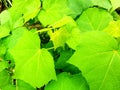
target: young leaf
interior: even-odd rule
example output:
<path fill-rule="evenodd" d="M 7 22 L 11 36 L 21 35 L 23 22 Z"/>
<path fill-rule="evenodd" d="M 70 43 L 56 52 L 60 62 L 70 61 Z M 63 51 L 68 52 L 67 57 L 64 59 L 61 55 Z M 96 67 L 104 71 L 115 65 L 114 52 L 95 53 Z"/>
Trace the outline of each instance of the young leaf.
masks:
<path fill-rule="evenodd" d="M 118 38 L 119 36 L 120 38 L 120 20 L 116 21 L 111 21 L 108 26 L 104 29 L 104 32 L 106 32 L 114 37 Z"/>
<path fill-rule="evenodd" d="M 90 8 L 88 9 L 82 13 L 82 14 L 77 20 L 78 25 L 81 31 L 85 31 L 98 30 L 103 30 L 109 23 L 113 18 L 112 17 L 109 13 L 110 12 L 105 11 L 107 10 L 96 8 Z"/>
<path fill-rule="evenodd" d="M 56 79 L 56 74 L 55 74 L 53 58 L 50 54 L 46 49 L 40 49 L 40 41 L 38 35 L 34 33 L 27 30 L 23 30 L 25 31 L 20 35 L 22 36 L 17 39 L 17 43 L 15 39 L 16 44 L 15 42 L 14 47 L 11 47 L 9 50 L 10 53 L 13 57 L 15 61 L 15 70 L 14 74 L 15 74 L 14 78 L 22 80 L 28 83 L 34 87 L 39 87 L 43 86 L 43 85 L 48 83 L 51 79 Z M 15 38 L 17 33 L 19 32 L 17 31 L 15 31 L 13 35 L 13 38 Z M 10 39 L 10 42 L 14 42 L 13 40 L 11 41 Z"/>
<path fill-rule="evenodd" d="M 59 74 L 57 77 L 58 78 L 57 81 L 51 81 L 47 86 L 46 84 L 45 90 L 89 90 L 89 88 L 86 81 L 81 74 L 69 75 L 69 74 L 64 72 L 64 73 Z"/>
<path fill-rule="evenodd" d="M 62 47 L 64 47 L 65 43 L 67 40 L 69 36 L 69 34 L 65 28 L 60 28 L 59 30 L 55 31 L 55 32 L 50 34 L 51 40 L 53 41 L 54 47 L 55 49 L 61 46 Z"/>
<path fill-rule="evenodd" d="M 82 34 L 81 37 L 80 43 L 81 41 L 81 43 L 76 51 L 72 57 L 70 58 L 69 63 L 70 63 L 76 66 L 80 69 L 87 80 L 89 85 L 90 85 L 90 90 L 118 90 L 120 88 L 119 83 L 120 85 L 120 72 L 119 68 L 120 64 L 120 48 L 118 48 L 118 44 L 116 40 L 107 34 L 103 32 L 99 31 L 90 31 L 92 32 L 87 32 Z"/>
<path fill-rule="evenodd" d="M 59 29 L 53 32 L 50 32 L 49 34 L 52 41 L 53 41 L 54 46 L 55 50 L 56 48 L 62 46 L 63 48 L 66 42 L 72 49 L 73 49 L 77 48 L 76 47 L 79 43 L 79 41 L 78 41 L 80 38 L 80 32 L 79 28 L 78 28 L 76 23 L 73 19 L 73 18 L 69 16 L 65 16 L 64 18 L 57 22 L 49 26 L 52 26 L 54 28 L 59 28 Z"/>

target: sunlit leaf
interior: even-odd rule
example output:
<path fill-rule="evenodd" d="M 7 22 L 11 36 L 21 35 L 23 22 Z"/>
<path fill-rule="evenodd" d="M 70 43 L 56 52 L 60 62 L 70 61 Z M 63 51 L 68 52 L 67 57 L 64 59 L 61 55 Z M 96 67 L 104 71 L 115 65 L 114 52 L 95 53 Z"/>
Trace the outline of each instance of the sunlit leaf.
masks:
<path fill-rule="evenodd" d="M 77 12 L 73 10 L 72 9 L 72 5 L 71 8 L 69 7 L 70 3 L 72 3 L 73 6 L 77 4 L 75 3 L 69 2 L 68 0 L 48 0 L 50 1 L 46 0 L 43 0 L 43 7 L 38 16 L 39 20 L 44 26 L 52 24 L 59 20 L 63 18 L 63 16 L 68 15 L 77 16 L 81 11 L 80 7 L 75 6 L 77 7 L 78 10 L 79 7 L 79 12 L 77 11 Z"/>
<path fill-rule="evenodd" d="M 28 83 L 34 87 L 39 87 L 43 86 L 43 85 L 48 83 L 50 80 L 55 79 L 56 79 L 56 75 L 55 74 L 53 58 L 50 54 L 46 49 L 40 49 L 40 41 L 38 35 L 25 29 L 21 29 L 21 31 L 23 30 L 23 32 L 20 37 L 16 38 L 15 43 L 13 48 L 11 45 L 11 48 L 9 50 L 10 53 L 13 57 L 15 61 L 15 70 L 14 74 L 15 74 L 14 78 L 23 80 Z M 16 35 L 18 32 L 18 30 L 16 30 L 13 35 L 12 37 L 15 39 Z M 15 41 L 11 39 L 10 42 L 14 42 Z"/>
<path fill-rule="evenodd" d="M 109 23 L 112 19 L 112 17 L 109 13 L 109 12 L 103 9 L 95 8 L 90 8 L 88 9 L 82 13 L 82 14 L 77 20 L 78 25 L 81 31 L 86 31 L 99 30 L 103 30 Z"/>
<path fill-rule="evenodd" d="M 93 31 L 91 32 L 87 32 L 81 35 L 81 39 L 80 41 L 81 43 L 76 51 L 72 57 L 70 58 L 69 63 L 70 63 L 76 66 L 82 71 L 83 75 L 87 80 L 89 85 L 90 85 L 90 90 L 118 90 L 120 88 L 119 83 L 120 85 L 120 72 L 119 68 L 120 64 L 120 49 L 117 42 L 114 38 L 103 32 L 97 31 Z"/>
<path fill-rule="evenodd" d="M 116 38 L 120 37 L 120 20 L 118 21 L 111 21 L 108 26 L 103 30 L 108 33 L 114 37 L 116 37 Z"/>
<path fill-rule="evenodd" d="M 67 43 L 71 48 L 75 49 L 76 47 L 79 43 L 79 41 L 78 41 L 80 38 L 80 32 L 79 28 L 78 28 L 76 23 L 71 17 L 67 16 L 65 17 L 59 21 L 51 25 L 53 28 L 59 28 L 58 31 L 57 29 L 53 32 L 50 33 L 50 37 L 53 42 L 55 50 L 56 48 L 62 46 L 60 47 L 64 47 L 65 43 Z M 62 27 L 60 28 L 58 27 Z"/>

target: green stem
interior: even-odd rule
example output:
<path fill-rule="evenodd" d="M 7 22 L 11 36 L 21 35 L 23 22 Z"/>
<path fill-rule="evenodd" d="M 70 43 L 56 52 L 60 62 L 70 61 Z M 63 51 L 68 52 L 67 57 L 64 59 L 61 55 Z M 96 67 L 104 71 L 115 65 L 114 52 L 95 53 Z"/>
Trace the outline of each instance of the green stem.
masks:
<path fill-rule="evenodd" d="M 54 28 L 46 28 L 36 31 L 36 33 L 40 32 L 40 33 L 49 31 L 53 29 Z"/>

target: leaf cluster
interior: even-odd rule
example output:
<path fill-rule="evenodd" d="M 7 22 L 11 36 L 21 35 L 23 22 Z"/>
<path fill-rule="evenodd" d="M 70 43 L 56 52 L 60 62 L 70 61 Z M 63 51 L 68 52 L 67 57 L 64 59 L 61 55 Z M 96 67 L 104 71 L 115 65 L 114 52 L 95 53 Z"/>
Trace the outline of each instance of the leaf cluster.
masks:
<path fill-rule="evenodd" d="M 1 10 L 0 17 L 0 90 L 120 90 L 120 68 L 119 70 L 120 62 L 120 15 L 119 17 L 120 0 L 3 0 L 2 3 L 8 8 L 5 10 Z"/>

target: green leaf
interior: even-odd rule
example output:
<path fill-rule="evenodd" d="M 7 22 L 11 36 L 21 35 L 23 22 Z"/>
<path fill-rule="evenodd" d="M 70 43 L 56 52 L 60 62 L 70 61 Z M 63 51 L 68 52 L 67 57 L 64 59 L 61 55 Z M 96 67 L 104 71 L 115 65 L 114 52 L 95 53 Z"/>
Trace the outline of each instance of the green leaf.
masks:
<path fill-rule="evenodd" d="M 9 84 L 3 87 L 2 90 L 9 90 L 7 89 L 12 90 L 35 90 L 35 88 L 34 88 L 27 83 L 21 80 L 17 80 L 16 83 L 17 81 L 17 85 L 16 86 L 11 84 Z"/>
<path fill-rule="evenodd" d="M 75 13 L 72 13 L 74 14 L 70 16 L 75 17 L 81 14 L 83 10 L 84 10 L 94 5 L 92 4 L 91 0 L 68 0 L 68 4 L 69 8 L 73 10 Z"/>
<path fill-rule="evenodd" d="M 108 10 L 110 10 L 112 8 L 111 4 L 109 0 L 91 0 L 93 4 L 94 5 L 98 5 L 96 6 L 102 7 Z"/>
<path fill-rule="evenodd" d="M 92 1 L 90 0 L 69 0 L 70 4 L 70 6 L 74 11 L 78 12 L 80 12 L 80 9 L 81 7 L 82 11 L 92 6 L 93 6 Z M 73 4 L 74 3 L 76 4 Z M 80 14 L 81 13 L 79 13 L 79 14 Z"/>
<path fill-rule="evenodd" d="M 13 85 L 9 84 L 5 86 L 0 90 L 9 90 L 7 89 L 12 90 L 16 90 L 16 87 Z"/>
<path fill-rule="evenodd" d="M 70 50 L 68 51 L 64 51 L 60 53 L 60 57 L 58 59 L 55 64 L 56 65 L 56 69 L 60 69 L 65 67 L 67 65 L 66 61 L 72 56 L 73 52 L 74 51 Z"/>
<path fill-rule="evenodd" d="M 53 28 L 60 28 L 58 30 L 56 29 L 55 30 L 54 32 L 50 32 L 49 34 L 52 41 L 53 41 L 54 46 L 55 50 L 56 48 L 62 46 L 63 48 L 66 42 L 71 48 L 75 49 L 76 47 L 79 43 L 79 41 L 78 41 L 80 38 L 80 32 L 79 28 L 78 28 L 76 23 L 73 19 L 73 18 L 69 16 L 66 16 L 62 18 L 62 19 L 51 25 L 49 25 L 53 27 Z"/>
<path fill-rule="evenodd" d="M 111 21 L 108 26 L 104 29 L 104 32 L 106 32 L 114 37 L 118 38 L 119 36 L 120 38 L 120 20 L 116 21 Z"/>
<path fill-rule="evenodd" d="M 63 16 L 68 15 L 73 15 L 77 12 L 75 12 L 71 9 L 69 7 L 68 3 L 72 3 L 67 1 L 69 0 L 51 0 L 47 1 L 49 0 L 44 0 L 43 3 L 43 7 L 38 16 L 39 20 L 44 26 L 52 24 L 59 20 L 63 18 Z M 80 10 L 79 12 L 81 12 Z"/>
<path fill-rule="evenodd" d="M 88 83 L 90 86 L 90 90 L 119 90 L 120 86 L 119 87 L 120 81 L 120 72 L 119 68 L 120 64 L 120 48 L 118 48 L 118 44 L 116 40 L 112 37 L 105 33 L 100 31 L 90 31 L 92 32 L 87 32 L 82 34 L 81 37 L 80 44 L 78 48 L 74 54 L 70 59 L 68 62 L 76 66 L 82 71 L 83 75 L 86 79 Z"/>
<path fill-rule="evenodd" d="M 1 25 L 0 28 L 0 39 L 5 37 L 11 34 L 9 34 L 10 32 L 10 28 L 6 25 Z"/>
<path fill-rule="evenodd" d="M 0 25 L 2 25 L 6 23 L 7 23 L 7 25 L 10 20 L 11 19 L 10 14 L 8 10 L 4 10 L 1 14 L 0 12 Z"/>
<path fill-rule="evenodd" d="M 5 10 L 1 13 L 0 14 L 0 38 L 2 38 L 8 36 L 10 32 L 11 24 L 11 20 L 10 13 L 6 10 Z"/>
<path fill-rule="evenodd" d="M 6 48 L 2 40 L 0 40 L 0 57 L 3 57 L 6 52 Z"/>
<path fill-rule="evenodd" d="M 110 0 L 110 1 L 112 5 L 112 10 L 110 11 L 113 11 L 119 7 L 120 7 L 120 0 Z"/>
<path fill-rule="evenodd" d="M 53 42 L 54 46 L 55 49 L 61 46 L 62 47 L 64 47 L 65 43 L 67 40 L 69 36 L 69 34 L 66 29 L 62 28 L 58 30 L 57 30 L 54 32 L 50 34 L 50 37 Z"/>
<path fill-rule="evenodd" d="M 34 90 L 36 89 L 32 87 L 32 86 L 25 82 L 21 80 L 17 80 L 17 83 L 16 88 L 19 90 Z"/>
<path fill-rule="evenodd" d="M 47 86 L 46 84 L 45 90 L 89 90 L 89 88 L 85 80 L 81 74 L 69 75 L 69 74 L 64 72 L 64 73 L 59 74 L 57 77 L 58 78 L 57 81 L 54 81 L 50 82 Z"/>
<path fill-rule="evenodd" d="M 0 72 L 4 70 L 4 69 L 8 67 L 8 62 L 6 61 L 0 60 Z"/>
<path fill-rule="evenodd" d="M 78 25 L 81 31 L 86 31 L 99 30 L 103 30 L 109 23 L 113 18 L 112 17 L 109 13 L 110 12 L 105 11 L 107 10 L 96 8 L 90 8 L 88 9 L 82 13 L 82 14 L 77 20 Z"/>
<path fill-rule="evenodd" d="M 10 75 L 9 74 L 6 70 L 4 70 L 0 72 L 0 89 L 8 84 L 10 84 L 12 80 L 11 79 Z"/>
<path fill-rule="evenodd" d="M 22 1 L 17 0 L 13 0 L 13 5 L 9 10 L 12 20 L 13 24 L 13 28 L 14 28 L 24 25 L 24 23 L 28 21 L 30 19 L 32 19 L 36 16 L 40 9 L 40 3 L 41 5 L 40 0 L 20 0 Z"/>
<path fill-rule="evenodd" d="M 23 34 L 22 32 L 21 37 L 19 37 L 18 36 L 17 43 L 15 39 L 15 43 L 13 48 L 12 46 L 9 50 L 10 53 L 13 57 L 15 61 L 15 70 L 14 74 L 15 74 L 14 78 L 22 80 L 28 83 L 34 87 L 39 87 L 43 86 L 43 85 L 48 83 L 50 80 L 55 79 L 56 79 L 56 75 L 55 74 L 53 58 L 49 52 L 45 49 L 40 49 L 40 41 L 38 35 L 34 33 L 27 30 L 23 30 Z M 18 30 L 16 30 L 13 35 L 13 38 L 15 38 L 17 33 L 18 33 Z M 11 40 L 10 41 L 14 43 L 13 39 Z"/>

